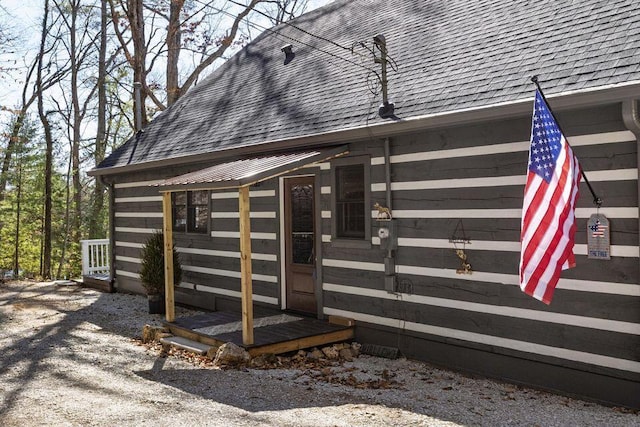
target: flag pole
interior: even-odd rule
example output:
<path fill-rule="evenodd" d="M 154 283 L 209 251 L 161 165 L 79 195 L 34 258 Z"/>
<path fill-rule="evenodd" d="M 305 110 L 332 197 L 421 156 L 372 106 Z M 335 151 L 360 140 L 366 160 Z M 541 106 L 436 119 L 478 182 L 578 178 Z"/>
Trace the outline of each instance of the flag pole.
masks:
<path fill-rule="evenodd" d="M 549 103 L 539 83 L 537 74 L 531 77 L 531 81 L 535 84 L 541 96 L 547 105 L 549 110 L 559 129 L 566 138 L 566 135 L 562 129 L 560 123 L 555 116 L 552 109 L 550 108 Z M 591 193 L 593 197 L 593 203 L 599 208 L 603 202 L 601 198 L 597 196 L 586 175 L 583 169 L 580 167 L 581 174 Z"/>

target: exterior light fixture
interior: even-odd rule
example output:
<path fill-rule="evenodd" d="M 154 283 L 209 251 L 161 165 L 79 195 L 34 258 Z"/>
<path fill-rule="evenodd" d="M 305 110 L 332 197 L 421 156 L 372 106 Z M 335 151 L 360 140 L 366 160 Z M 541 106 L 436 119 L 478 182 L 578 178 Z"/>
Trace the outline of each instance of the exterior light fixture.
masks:
<path fill-rule="evenodd" d="M 289 64 L 294 58 L 295 54 L 292 49 L 294 48 L 291 44 L 287 44 L 281 48 L 281 51 L 285 53 L 285 57 L 284 64 L 285 65 Z"/>

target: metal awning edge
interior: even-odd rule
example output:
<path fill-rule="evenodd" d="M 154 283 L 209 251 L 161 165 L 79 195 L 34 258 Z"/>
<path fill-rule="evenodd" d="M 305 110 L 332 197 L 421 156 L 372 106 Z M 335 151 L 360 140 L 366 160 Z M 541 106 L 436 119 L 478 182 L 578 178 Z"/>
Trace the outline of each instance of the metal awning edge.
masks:
<path fill-rule="evenodd" d="M 181 191 L 206 190 L 213 190 L 234 189 L 252 185 L 256 183 L 268 180 L 299 169 L 310 164 L 326 161 L 349 153 L 349 145 L 341 145 L 341 146 L 330 148 L 320 148 L 312 151 L 318 151 L 317 154 L 304 159 L 297 160 L 269 169 L 246 178 L 211 182 L 203 182 L 166 185 L 162 183 L 152 185 L 158 188 L 161 193 Z M 168 179 L 164 182 L 178 179 L 183 176 L 191 175 L 200 171 L 196 171 Z M 220 163 L 213 166 L 225 166 L 238 160 Z M 247 159 L 257 159 L 265 157 L 265 153 L 261 155 L 251 157 Z M 203 171 L 211 168 L 212 166 L 200 169 Z"/>

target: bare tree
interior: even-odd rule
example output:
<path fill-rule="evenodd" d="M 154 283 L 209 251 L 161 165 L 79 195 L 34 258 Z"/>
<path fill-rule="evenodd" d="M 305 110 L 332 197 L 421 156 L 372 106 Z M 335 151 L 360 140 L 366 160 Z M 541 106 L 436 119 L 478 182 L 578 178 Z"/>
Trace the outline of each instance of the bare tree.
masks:
<path fill-rule="evenodd" d="M 184 6 L 185 0 L 172 0 L 170 3 L 168 20 L 167 37 L 166 35 L 167 53 L 166 84 L 167 90 L 167 104 L 172 105 L 180 96 L 181 89 L 179 83 L 179 79 L 178 66 L 181 47 L 182 24 L 180 17 L 182 10 Z"/>
<path fill-rule="evenodd" d="M 63 116 L 71 132 L 69 136 L 73 195 L 72 199 L 71 232 L 72 241 L 76 248 L 79 248 L 81 233 L 82 206 L 81 147 L 83 135 L 83 126 L 86 116 L 92 109 L 98 87 L 95 80 L 90 77 L 94 72 L 92 61 L 95 55 L 96 40 L 99 36 L 100 31 L 92 31 L 94 21 L 96 16 L 93 8 L 86 7 L 81 0 L 53 0 L 53 4 L 60 19 L 60 35 L 61 45 L 65 49 L 60 53 L 69 59 L 69 76 L 64 82 L 62 101 L 65 103 Z M 73 250 L 72 266 L 79 266 L 80 260 L 79 253 Z M 59 101 L 55 102 L 60 105 Z"/>
<path fill-rule="evenodd" d="M 286 22 L 303 14 L 307 9 L 309 1 L 307 0 L 264 0 L 263 10 L 267 18 L 269 18 L 273 25 L 277 25 Z"/>
<path fill-rule="evenodd" d="M 205 52 L 201 61 L 189 75 L 181 86 L 177 84 L 177 78 L 175 82 L 167 82 L 167 92 L 175 95 L 171 100 L 168 96 L 168 106 L 173 103 L 192 86 L 194 85 L 203 71 L 217 60 L 223 57 L 238 35 L 239 28 L 241 23 L 249 14 L 262 0 L 251 0 L 246 6 L 239 4 L 241 9 L 232 19 L 232 23 L 224 36 L 214 43 L 218 46 L 212 53 L 206 53 L 205 46 L 202 51 Z M 177 74 L 179 55 L 181 46 L 173 44 L 180 41 L 179 37 L 167 38 L 168 49 L 174 49 L 174 55 L 170 57 L 171 61 L 168 61 L 167 71 L 171 67 L 172 73 Z M 182 23 L 169 23 L 170 29 L 172 26 L 179 28 L 187 23 L 193 17 L 189 16 Z M 174 19 L 180 16 L 178 14 Z"/>
<path fill-rule="evenodd" d="M 52 207 L 52 180 L 53 158 L 53 141 L 50 124 L 44 108 L 43 67 L 46 40 L 49 26 L 48 20 L 49 16 L 49 0 L 45 0 L 41 31 L 41 38 L 37 64 L 36 92 L 38 100 L 38 113 L 44 130 L 46 147 L 45 152 L 45 177 L 44 200 L 43 241 L 42 247 L 43 252 L 42 257 L 41 275 L 46 279 L 51 277 L 51 250 L 52 252 L 51 237 Z"/>
<path fill-rule="evenodd" d="M 145 26 L 143 0 L 108 0 L 111 12 L 111 19 L 116 36 L 119 42 L 127 61 L 133 70 L 133 82 L 142 82 L 142 88 L 140 101 L 141 105 L 137 106 L 137 101 L 134 97 L 134 111 L 140 110 L 143 111 L 142 118 L 142 125 L 145 126 L 148 122 L 148 118 L 145 111 L 146 99 L 151 92 L 148 87 L 147 82 L 147 54 L 148 48 L 145 33 Z M 125 39 L 127 31 L 130 34 L 129 39 Z"/>
<path fill-rule="evenodd" d="M 240 3 L 225 5 L 215 1 L 155 0 L 109 0 L 114 31 L 126 58 L 133 70 L 133 80 L 142 83 L 141 102 L 144 107 L 147 98 L 151 100 L 157 110 L 163 110 L 174 103 L 190 88 L 195 84 L 205 69 L 224 56 L 235 43 L 243 43 L 245 39 L 240 33 L 240 24 L 258 4 L 265 0 L 249 0 L 245 3 Z M 179 70 L 181 63 L 181 54 L 185 51 L 199 58 L 194 64 L 193 68 L 181 76 Z M 164 86 L 164 93 L 161 84 L 147 78 L 154 73 L 155 64 L 166 63 Z M 220 22 L 228 23 L 224 31 L 216 27 Z M 143 125 L 149 121 L 146 112 L 143 108 Z M 156 25 L 157 20 L 165 21 L 165 25 Z M 163 37 L 160 33 L 160 29 L 167 29 Z"/>
<path fill-rule="evenodd" d="M 98 95 L 97 116 L 96 118 L 97 124 L 94 153 L 95 164 L 97 165 L 105 158 L 107 133 L 106 124 L 107 90 L 106 84 L 107 74 L 107 31 L 108 15 L 107 0 L 101 0 L 100 25 L 100 39 L 98 55 L 98 74 L 97 81 Z M 99 238 L 104 237 L 102 228 L 99 220 L 101 211 L 104 209 L 104 186 L 99 178 L 95 183 L 91 203 L 91 211 L 88 223 L 88 234 L 89 238 Z"/>
<path fill-rule="evenodd" d="M 46 75 L 42 75 L 36 83 L 34 89 L 32 86 L 33 73 L 37 70 L 41 56 L 46 56 L 52 49 L 51 47 L 42 51 L 34 61 L 27 71 L 21 94 L 21 105 L 10 111 L 17 117 L 12 123 L 11 131 L 6 136 L 7 143 L 5 148 L 0 171 L 0 201 L 4 200 L 7 181 L 7 175 L 15 147 L 15 143 L 22 129 L 28 111 L 31 106 L 38 98 L 39 90 L 45 91 L 59 83 L 62 78 L 67 74 L 69 68 L 63 67 L 57 68 Z"/>
<path fill-rule="evenodd" d="M 9 12 L 6 7 L 0 4 L 0 53 L 7 54 L 15 53 L 15 48 L 17 37 L 14 30 L 6 17 L 10 16 Z M 4 78 L 7 73 L 15 67 L 7 60 L 0 60 L 0 78 Z"/>

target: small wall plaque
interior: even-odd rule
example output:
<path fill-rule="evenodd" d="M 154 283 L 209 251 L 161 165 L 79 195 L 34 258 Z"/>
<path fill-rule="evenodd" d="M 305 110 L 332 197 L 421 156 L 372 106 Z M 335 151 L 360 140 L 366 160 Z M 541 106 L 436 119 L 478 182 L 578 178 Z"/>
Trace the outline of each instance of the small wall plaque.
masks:
<path fill-rule="evenodd" d="M 592 214 L 587 223 L 587 234 L 588 256 L 589 259 L 610 259 L 610 225 L 608 219 L 602 214 Z"/>

